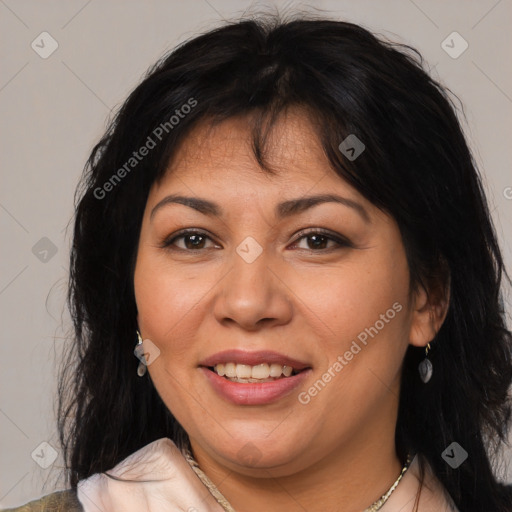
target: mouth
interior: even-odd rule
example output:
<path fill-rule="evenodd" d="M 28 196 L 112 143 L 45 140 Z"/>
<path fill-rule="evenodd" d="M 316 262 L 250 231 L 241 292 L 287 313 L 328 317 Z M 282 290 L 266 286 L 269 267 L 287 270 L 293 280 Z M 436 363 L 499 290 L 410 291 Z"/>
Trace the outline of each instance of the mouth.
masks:
<path fill-rule="evenodd" d="M 263 363 L 253 366 L 232 362 L 225 364 L 221 363 L 206 368 L 216 374 L 232 382 L 243 383 L 258 383 L 271 382 L 296 375 L 310 368 L 296 369 L 291 366 L 274 363 Z"/>
<path fill-rule="evenodd" d="M 311 373 L 311 368 L 304 368 L 293 375 L 293 368 L 289 367 L 292 371 L 288 377 L 282 372 L 282 365 L 278 365 L 281 369 L 281 374 L 277 377 L 270 377 L 265 379 L 234 377 L 220 376 L 218 372 L 219 370 L 219 364 L 212 367 L 199 366 L 199 369 L 204 375 L 211 388 L 220 398 L 229 403 L 239 406 L 260 406 L 272 404 L 292 394 L 294 390 L 303 385 L 308 377 Z M 228 366 L 228 371 L 231 369 L 229 363 L 223 363 L 224 367 Z M 286 373 L 290 373 L 290 369 L 285 369 Z M 220 367 L 220 373 L 222 373 L 222 367 Z M 240 367 L 234 369 L 239 371 Z M 277 373 L 277 367 L 274 372 Z M 248 371 L 243 368 L 242 371 Z M 255 371 L 261 371 L 260 368 Z M 259 363 L 263 365 L 267 363 Z"/>
<path fill-rule="evenodd" d="M 311 365 L 306 363 L 272 351 L 265 351 L 251 352 L 239 350 L 229 350 L 213 355 L 201 362 L 199 366 L 204 368 L 229 381 L 239 383 L 262 383 L 285 379 L 298 375 L 298 374 L 311 369 Z"/>

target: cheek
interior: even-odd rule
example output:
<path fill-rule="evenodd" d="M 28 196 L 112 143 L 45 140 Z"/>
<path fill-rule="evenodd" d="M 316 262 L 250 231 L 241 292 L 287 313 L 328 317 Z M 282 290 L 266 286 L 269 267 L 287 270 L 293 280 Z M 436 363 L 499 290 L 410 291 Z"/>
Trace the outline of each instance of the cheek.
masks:
<path fill-rule="evenodd" d="M 409 323 L 408 294 L 409 285 L 408 268 L 405 255 L 399 251 L 388 251 L 377 250 L 366 255 L 364 263 L 339 269 L 331 274 L 327 289 L 330 293 L 321 295 L 319 288 L 314 294 L 319 316 L 329 328 L 329 335 L 324 338 L 322 351 L 328 356 L 320 371 L 334 374 L 328 392 L 318 397 L 317 407 L 330 413 L 335 423 L 343 420 L 346 410 L 358 410 L 364 415 L 362 404 L 377 404 L 383 401 L 390 387 L 394 387 L 408 343 L 408 327 Z M 343 396 L 343 408 L 338 401 L 338 396 Z M 331 379 L 330 375 L 326 375 L 326 379 Z"/>
<path fill-rule="evenodd" d="M 396 385 L 407 344 L 408 322 L 408 276 L 406 267 L 391 265 L 380 258 L 380 263 L 359 268 L 352 267 L 346 274 L 341 273 L 336 280 L 331 277 L 329 284 L 329 294 L 315 294 L 318 316 L 324 319 L 330 334 L 321 341 L 321 352 L 327 356 L 318 371 L 317 378 L 327 384 L 314 384 L 305 391 L 307 395 L 304 399 L 310 398 L 312 405 L 325 420 L 326 426 L 333 432 L 344 430 L 355 433 L 360 426 L 371 418 L 371 412 L 392 400 L 398 392 Z M 348 416 L 346 411 L 353 411 Z"/>
<path fill-rule="evenodd" d="M 192 328 L 194 324 L 195 307 L 205 293 L 196 280 L 194 286 L 190 286 L 190 280 L 183 278 L 183 273 L 170 268 L 161 258 L 156 258 L 142 251 L 138 258 L 134 278 L 134 284 L 138 315 L 138 324 L 144 337 L 150 339 L 157 344 L 163 354 L 172 353 L 174 360 L 190 346 L 190 339 L 193 335 Z"/>
<path fill-rule="evenodd" d="M 376 250 L 367 254 L 356 263 L 326 270 L 324 275 L 317 274 L 314 281 L 298 281 L 295 286 L 303 288 L 297 295 L 307 298 L 309 308 L 314 311 L 328 329 L 329 337 L 339 349 L 362 333 L 376 324 L 380 334 L 390 334 L 394 336 L 402 330 L 402 322 L 406 317 L 405 313 L 408 296 L 408 268 L 404 257 L 401 253 L 385 255 L 382 251 Z"/>

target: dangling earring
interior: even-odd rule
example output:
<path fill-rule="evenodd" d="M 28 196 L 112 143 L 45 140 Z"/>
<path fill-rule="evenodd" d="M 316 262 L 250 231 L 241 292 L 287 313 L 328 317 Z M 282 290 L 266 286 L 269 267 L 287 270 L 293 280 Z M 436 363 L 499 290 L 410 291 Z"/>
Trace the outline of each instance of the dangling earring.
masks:
<path fill-rule="evenodd" d="M 432 376 L 433 371 L 433 367 L 432 363 L 428 357 L 428 355 L 430 348 L 430 343 L 428 343 L 425 352 L 425 360 L 421 361 L 418 368 L 421 380 L 425 383 L 429 382 Z"/>
<path fill-rule="evenodd" d="M 134 355 L 138 358 L 140 362 L 137 369 L 137 373 L 140 378 L 146 373 L 147 367 L 145 363 L 145 359 L 143 343 L 141 336 L 138 330 L 137 331 L 138 342 L 134 350 Z"/>

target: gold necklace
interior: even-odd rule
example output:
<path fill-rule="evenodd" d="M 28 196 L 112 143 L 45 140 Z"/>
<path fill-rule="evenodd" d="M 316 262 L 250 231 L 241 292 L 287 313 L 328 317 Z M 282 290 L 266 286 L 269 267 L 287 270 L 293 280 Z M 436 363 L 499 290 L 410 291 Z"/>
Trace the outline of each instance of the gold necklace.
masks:
<path fill-rule="evenodd" d="M 191 454 L 190 450 L 184 449 L 183 453 L 187 461 L 203 483 L 210 491 L 225 512 L 236 512 L 219 490 L 204 472 L 200 469 L 198 464 Z M 363 512 L 375 512 L 381 509 L 397 486 L 408 468 L 411 460 L 409 454 L 400 474 L 389 490 L 370 506 L 366 508 Z"/>
<path fill-rule="evenodd" d="M 403 467 L 400 474 L 397 479 L 386 493 L 371 505 L 362 512 L 375 512 L 381 509 L 397 486 L 410 465 L 411 460 L 408 454 L 406 462 Z"/>

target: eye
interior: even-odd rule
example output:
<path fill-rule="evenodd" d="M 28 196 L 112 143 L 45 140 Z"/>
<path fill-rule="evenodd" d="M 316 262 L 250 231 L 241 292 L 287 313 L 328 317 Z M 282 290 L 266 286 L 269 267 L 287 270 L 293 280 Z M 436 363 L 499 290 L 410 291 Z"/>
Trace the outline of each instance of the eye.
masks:
<path fill-rule="evenodd" d="M 168 248 L 172 249 L 174 245 L 179 249 L 187 251 L 188 250 L 195 251 L 205 249 L 204 244 L 206 240 L 212 240 L 205 232 L 194 230 L 184 230 L 179 233 L 171 238 L 164 240 L 161 246 L 164 248 Z M 184 242 L 184 246 L 180 247 L 176 245 L 176 241 L 181 240 L 182 238 Z"/>
<path fill-rule="evenodd" d="M 347 239 L 337 236 L 326 230 L 320 229 L 313 229 L 307 232 L 303 232 L 294 244 L 304 239 L 306 242 L 307 247 L 299 247 L 299 249 L 309 250 L 315 252 L 328 251 L 342 247 L 351 247 L 352 245 Z M 335 246 L 329 248 L 325 246 L 330 242 L 334 242 Z M 311 240 L 311 244 L 307 242 Z"/>
<path fill-rule="evenodd" d="M 337 236 L 326 230 L 320 229 L 313 229 L 302 233 L 300 237 L 293 243 L 295 245 L 302 240 L 306 240 L 307 247 L 299 247 L 300 250 L 308 250 L 314 252 L 328 251 L 343 247 L 352 247 L 352 243 L 343 237 Z M 184 230 L 163 241 L 161 245 L 162 248 L 175 249 L 186 251 L 198 251 L 206 249 L 205 244 L 208 240 L 212 241 L 212 239 L 206 232 L 195 230 Z M 326 247 L 327 242 L 333 242 L 335 247 Z M 183 240 L 183 246 L 178 246 L 177 241 Z M 308 241 L 312 241 L 311 245 Z"/>

